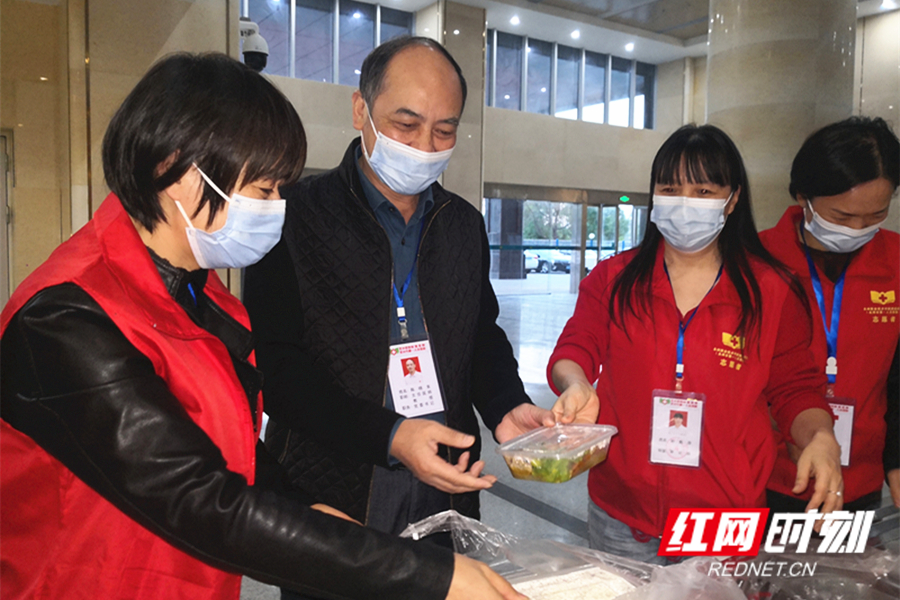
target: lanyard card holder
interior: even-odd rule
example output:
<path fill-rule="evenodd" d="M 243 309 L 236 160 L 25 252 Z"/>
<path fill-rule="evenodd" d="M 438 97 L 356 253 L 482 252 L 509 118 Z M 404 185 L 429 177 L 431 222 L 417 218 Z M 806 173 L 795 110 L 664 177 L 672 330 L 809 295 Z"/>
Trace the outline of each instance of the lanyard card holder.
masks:
<path fill-rule="evenodd" d="M 407 342 L 390 346 L 388 375 L 395 411 L 408 418 L 412 418 L 446 411 L 444 396 L 437 367 L 430 340 L 426 337 L 419 340 Z"/>
<path fill-rule="evenodd" d="M 850 463 L 850 456 L 852 440 L 853 425 L 855 416 L 856 403 L 855 399 L 843 397 L 828 397 L 827 400 L 835 416 L 834 427 L 834 433 L 841 449 L 841 467 L 848 467 Z"/>
<path fill-rule="evenodd" d="M 699 393 L 657 389 L 652 392 L 653 406 L 651 428 L 650 463 L 693 468 L 700 468 L 701 445 L 704 407 L 706 399 L 705 394 Z"/>

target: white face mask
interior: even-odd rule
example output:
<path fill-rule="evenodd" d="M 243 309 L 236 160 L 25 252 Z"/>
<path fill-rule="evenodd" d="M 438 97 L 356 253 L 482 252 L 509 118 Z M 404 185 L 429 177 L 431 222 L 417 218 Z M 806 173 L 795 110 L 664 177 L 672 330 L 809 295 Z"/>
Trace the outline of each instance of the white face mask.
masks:
<path fill-rule="evenodd" d="M 257 199 L 235 194 L 229 197 L 204 173 L 194 164 L 202 178 L 228 203 L 225 225 L 219 230 L 211 232 L 196 229 L 179 201 L 174 202 L 187 223 L 186 234 L 194 257 L 200 267 L 205 269 L 222 268 L 243 268 L 256 263 L 271 250 L 280 239 L 285 216 L 286 203 L 284 199 L 267 200 Z"/>
<path fill-rule="evenodd" d="M 694 198 L 683 196 L 666 196 L 654 194 L 651 221 L 656 224 L 667 243 L 674 248 L 685 253 L 698 252 L 713 243 L 725 225 L 724 210 L 734 192 L 725 199 Z"/>
<path fill-rule="evenodd" d="M 385 185 L 398 194 L 409 195 L 419 194 L 435 182 L 447 166 L 454 148 L 438 152 L 424 152 L 390 138 L 376 130 L 367 106 L 367 112 L 371 126 L 376 135 L 376 140 L 371 155 L 367 152 L 364 139 L 361 139 L 362 150 L 368 163 Z"/>
<path fill-rule="evenodd" d="M 885 223 L 886 219 L 874 225 L 860 229 L 856 229 L 829 222 L 814 211 L 811 201 L 807 200 L 807 205 L 812 215 L 812 220 L 808 222 L 804 221 L 804 228 L 818 240 L 827 250 L 837 253 L 848 253 L 856 250 L 871 241 L 881 226 Z"/>

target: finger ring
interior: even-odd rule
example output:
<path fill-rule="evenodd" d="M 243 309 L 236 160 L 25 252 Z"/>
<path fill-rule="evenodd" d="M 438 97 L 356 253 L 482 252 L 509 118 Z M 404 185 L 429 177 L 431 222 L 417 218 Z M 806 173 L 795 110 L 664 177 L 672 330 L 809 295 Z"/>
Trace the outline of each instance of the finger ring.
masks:
<path fill-rule="evenodd" d="M 842 496 L 842 492 L 838 491 L 827 490 L 829 494 L 834 494 L 839 497 Z"/>

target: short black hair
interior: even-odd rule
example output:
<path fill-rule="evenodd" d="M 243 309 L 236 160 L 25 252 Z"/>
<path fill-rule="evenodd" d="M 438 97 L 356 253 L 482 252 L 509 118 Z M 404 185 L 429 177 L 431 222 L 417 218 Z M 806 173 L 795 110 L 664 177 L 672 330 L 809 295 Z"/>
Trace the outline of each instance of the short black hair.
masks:
<path fill-rule="evenodd" d="M 817 197 L 839 195 L 860 184 L 883 177 L 889 180 L 895 190 L 900 184 L 900 144 L 896 135 L 882 118 L 853 117 L 825 126 L 808 137 L 798 152 L 792 164 L 789 192 L 795 200 L 799 196 L 809 199 Z"/>
<path fill-rule="evenodd" d="M 127 213 L 152 232 L 158 222 L 166 220 L 159 202 L 159 193 L 179 180 L 195 162 L 227 195 L 233 191 L 243 173 L 243 184 L 266 177 L 287 186 L 299 180 L 306 159 L 307 143 L 302 123 L 291 103 L 265 78 L 245 65 L 221 53 L 190 54 L 177 52 L 155 63 L 130 93 L 112 118 L 103 140 L 102 151 L 104 173 L 109 187 L 119 198 Z M 210 222 L 225 202 L 205 181 L 200 208 L 210 202 Z M 161 168 L 169 157 L 175 157 L 171 164 Z"/>
<path fill-rule="evenodd" d="M 460 113 L 465 106 L 467 94 L 467 84 L 460 67 L 453 57 L 439 42 L 427 37 L 403 35 L 392 39 L 376 47 L 365 59 L 361 68 L 359 87 L 360 92 L 367 105 L 371 108 L 376 98 L 382 91 L 384 79 L 388 64 L 400 52 L 412 46 L 422 46 L 439 51 L 453 67 L 459 79 L 462 93 L 462 105 Z"/>

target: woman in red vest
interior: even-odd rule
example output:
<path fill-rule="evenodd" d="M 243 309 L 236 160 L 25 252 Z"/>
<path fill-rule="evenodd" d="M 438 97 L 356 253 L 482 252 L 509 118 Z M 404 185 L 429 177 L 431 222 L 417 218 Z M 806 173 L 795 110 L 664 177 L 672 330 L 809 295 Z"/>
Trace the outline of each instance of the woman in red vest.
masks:
<path fill-rule="evenodd" d="M 810 314 L 795 278 L 761 246 L 753 223 L 747 177 L 739 152 L 727 135 L 716 127 L 705 125 L 679 128 L 661 147 L 652 163 L 650 217 L 645 237 L 638 248 L 601 262 L 582 282 L 575 310 L 559 339 L 548 366 L 548 377 L 563 406 L 599 405 L 599 422 L 617 426 L 607 459 L 589 472 L 589 541 L 594 548 L 651 562 L 666 562 L 657 553 L 670 508 L 737 508 L 765 506 L 765 486 L 777 455 L 764 391 L 770 395 L 773 417 L 803 451 L 795 487 L 798 492 L 815 483 L 810 507 L 840 509 L 842 484 L 831 414 L 820 392 L 824 382 L 809 353 Z M 674 426 L 678 426 L 678 452 L 670 452 Z"/>
<path fill-rule="evenodd" d="M 883 483 L 887 479 L 894 504 L 900 507 L 900 449 L 898 445 L 898 340 L 900 336 L 900 236 L 883 228 L 891 200 L 900 184 L 900 141 L 884 120 L 856 117 L 823 127 L 806 140 L 793 161 L 789 191 L 798 204 L 789 208 L 775 227 L 759 234 L 768 251 L 796 272 L 810 301 L 814 317 L 812 350 L 817 367 L 829 378 L 826 396 L 836 416 L 835 430 L 842 449 L 845 510 L 865 510 L 880 507 Z M 779 455 L 768 488 L 768 505 L 775 511 L 800 511 L 809 502 L 809 493 L 794 494 L 791 483 L 796 474 L 796 448 L 779 437 Z"/>
<path fill-rule="evenodd" d="M 266 457 L 256 452 L 262 417 L 261 377 L 255 366 L 247 313 L 211 269 L 247 267 L 266 253 L 280 238 L 284 209 L 278 187 L 298 180 L 307 154 L 304 130 L 292 105 L 264 77 L 224 55 L 175 55 L 158 62 L 139 82 L 112 119 L 102 145 L 104 173 L 112 191 L 90 221 L 21 284 L 2 312 L 0 412 L 0 595 L 5 599 L 238 599 L 241 574 L 326 598 L 519 598 L 509 585 L 485 566 L 434 546 L 417 544 L 365 529 L 323 505 L 311 506 L 262 479 Z"/>

